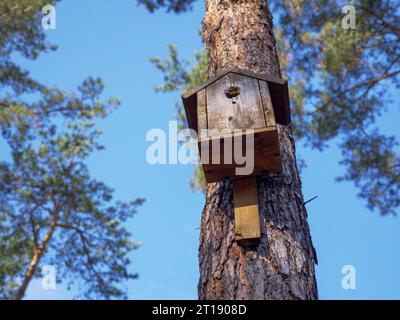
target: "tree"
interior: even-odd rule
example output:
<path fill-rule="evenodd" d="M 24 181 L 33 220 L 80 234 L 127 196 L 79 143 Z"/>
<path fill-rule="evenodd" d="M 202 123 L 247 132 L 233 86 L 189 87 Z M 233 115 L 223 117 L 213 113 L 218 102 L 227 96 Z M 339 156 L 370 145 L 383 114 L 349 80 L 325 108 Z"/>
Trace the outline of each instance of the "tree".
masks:
<path fill-rule="evenodd" d="M 206 204 L 202 215 L 199 257 L 200 263 L 200 277 L 198 291 L 200 299 L 317 299 L 317 293 L 314 266 L 316 255 L 311 240 L 307 219 L 307 215 L 301 190 L 301 183 L 296 165 L 293 136 L 289 127 L 278 125 L 284 170 L 282 174 L 270 174 L 258 177 L 257 181 L 261 223 L 261 241 L 256 247 L 239 246 L 234 240 L 234 223 L 232 181 L 208 184 L 206 188 Z M 207 55 L 208 75 L 212 76 L 224 69 L 233 66 L 276 77 L 281 77 L 281 73 L 275 45 L 275 40 L 272 28 L 272 18 L 266 1 L 259 0 L 239 1 L 224 1 L 206 0 L 206 13 L 203 23 L 204 42 Z"/>
<path fill-rule="evenodd" d="M 265 175 L 258 178 L 258 189 L 261 220 L 261 242 L 256 248 L 241 247 L 234 240 L 234 224 L 232 198 L 232 185 L 229 181 L 208 185 L 206 191 L 206 204 L 202 217 L 200 243 L 200 271 L 199 294 L 200 299 L 221 298 L 248 299 L 317 299 L 317 293 L 314 268 L 316 257 L 311 240 L 301 188 L 301 184 L 296 165 L 293 136 L 289 127 L 279 125 L 278 129 L 283 163 L 283 173 L 278 175 Z M 267 3 L 261 0 L 220 2 L 209 0 L 206 4 L 206 13 L 203 23 L 203 32 L 208 61 L 208 74 L 212 76 L 224 69 L 233 66 L 280 78 L 281 75 L 272 27 L 272 18 Z"/>
<path fill-rule="evenodd" d="M 85 160 L 93 151 L 103 149 L 97 140 L 101 132 L 95 129 L 95 119 L 106 117 L 120 102 L 116 99 L 109 99 L 105 102 L 100 99 L 104 86 L 101 79 L 90 77 L 83 81 L 76 92 L 64 92 L 60 89 L 47 87 L 32 79 L 27 72 L 14 63 L 11 56 L 17 53 L 28 59 L 34 59 L 41 53 L 55 48 L 46 42 L 41 26 L 41 9 L 48 1 L 38 0 L 32 1 L 15 0 L 0 3 L 0 85 L 1 89 L 0 104 L 0 126 L 2 137 L 9 149 L 10 159 L 0 161 L 0 299 L 22 299 L 31 280 L 40 275 L 40 266 L 47 264 L 56 267 L 58 280 L 63 279 L 69 286 L 73 284 L 81 286 L 83 296 L 87 298 L 126 298 L 121 282 L 137 277 L 126 269 L 130 262 L 128 254 L 139 245 L 130 240 L 130 233 L 124 228 L 124 222 L 132 216 L 143 200 L 139 199 L 124 203 L 113 200 L 113 190 L 90 176 Z"/>
<path fill-rule="evenodd" d="M 322 151 L 329 146 L 331 141 L 338 142 L 343 154 L 342 164 L 346 170 L 345 174 L 337 178 L 338 181 L 352 181 L 359 190 L 359 196 L 366 201 L 369 209 L 378 211 L 382 215 L 395 214 L 400 204 L 400 157 L 397 138 L 377 129 L 380 114 L 384 113 L 392 99 L 390 89 L 398 89 L 400 84 L 400 49 L 398 45 L 400 34 L 400 16 L 395 2 L 363 0 L 353 1 L 356 14 L 356 29 L 343 29 L 341 25 L 343 17 L 341 1 L 306 1 L 294 0 L 292 1 L 271 1 L 275 22 L 275 33 L 283 76 L 289 79 L 292 116 L 292 130 L 297 142 L 302 141 L 306 146 Z M 165 91 L 184 90 L 199 83 L 192 82 L 197 79 L 201 82 L 206 77 L 205 58 L 200 60 L 196 59 L 193 68 L 188 67 L 188 60 L 179 60 L 176 49 L 168 58 L 155 60 L 156 67 L 164 73 L 166 84 L 159 88 Z M 190 9 L 191 1 L 161 1 L 141 0 L 140 2 L 153 5 L 153 10 L 165 6 L 169 11 L 182 12 Z M 199 188 L 204 187 L 201 170 L 197 169 L 192 179 L 193 185 Z M 200 52 L 195 55 L 205 57 Z"/>

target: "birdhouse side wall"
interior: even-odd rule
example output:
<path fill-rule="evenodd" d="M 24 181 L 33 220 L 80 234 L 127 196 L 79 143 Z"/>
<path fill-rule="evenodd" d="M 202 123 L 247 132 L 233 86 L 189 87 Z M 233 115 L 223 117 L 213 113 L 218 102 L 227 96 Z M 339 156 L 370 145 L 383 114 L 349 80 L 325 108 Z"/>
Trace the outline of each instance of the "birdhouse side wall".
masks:
<path fill-rule="evenodd" d="M 275 115 L 273 107 L 270 93 L 268 84 L 266 81 L 258 80 L 263 111 L 264 112 L 265 122 L 267 127 L 275 126 L 276 122 Z"/>
<path fill-rule="evenodd" d="M 198 132 L 197 133 L 199 138 L 203 138 L 207 137 L 207 131 L 208 127 L 207 122 L 207 106 L 206 93 L 206 89 L 201 89 L 197 94 L 197 128 Z"/>

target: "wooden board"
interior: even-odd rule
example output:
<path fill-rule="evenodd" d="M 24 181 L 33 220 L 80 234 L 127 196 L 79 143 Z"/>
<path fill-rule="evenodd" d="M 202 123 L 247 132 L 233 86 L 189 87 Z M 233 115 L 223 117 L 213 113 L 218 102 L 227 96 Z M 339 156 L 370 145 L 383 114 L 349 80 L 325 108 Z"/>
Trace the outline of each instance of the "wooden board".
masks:
<path fill-rule="evenodd" d="M 198 126 L 197 124 L 199 138 L 205 138 L 207 135 L 205 130 L 208 128 L 207 125 L 207 115 L 206 94 L 206 89 L 201 89 L 197 94 L 197 120 Z"/>
<path fill-rule="evenodd" d="M 255 176 L 254 177 L 246 178 L 235 180 L 233 185 L 234 199 L 235 229 L 235 238 L 238 243 L 242 245 L 249 245 L 256 244 L 260 238 L 260 223 L 257 190 L 257 184 Z"/>
<path fill-rule="evenodd" d="M 203 169 L 205 174 L 205 178 L 208 183 L 212 182 L 216 182 L 231 178 L 236 179 L 245 177 L 236 174 L 236 168 L 243 166 L 237 163 L 233 156 L 235 153 L 224 145 L 229 144 L 234 148 L 236 144 L 229 142 L 234 140 L 236 136 L 240 136 L 242 140 L 241 146 L 243 155 L 245 155 L 246 146 L 246 135 L 241 132 L 234 132 L 218 136 L 199 139 L 199 146 Z M 277 131 L 276 127 L 268 127 L 254 130 L 254 169 L 251 176 L 261 175 L 265 173 L 280 173 L 282 169 L 280 154 L 280 150 Z M 211 163 L 213 151 L 218 155 L 220 160 L 219 163 Z M 214 149 L 219 144 L 219 150 Z M 207 160 L 207 164 L 204 160 Z M 208 160 L 207 155 L 209 155 Z"/>
<path fill-rule="evenodd" d="M 208 123 L 208 128 L 220 130 L 229 129 L 238 129 L 261 128 L 266 126 L 259 89 L 258 80 L 234 73 L 231 73 L 226 75 L 206 88 L 207 109 Z M 238 87 L 240 90 L 240 94 L 233 98 L 227 97 L 226 90 L 231 87 Z"/>
<path fill-rule="evenodd" d="M 265 81 L 259 80 L 259 85 L 261 98 L 262 102 L 262 106 L 265 118 L 266 125 L 267 127 L 274 126 L 276 125 L 274 112 L 271 99 L 270 92 L 268 87 L 268 83 Z"/>

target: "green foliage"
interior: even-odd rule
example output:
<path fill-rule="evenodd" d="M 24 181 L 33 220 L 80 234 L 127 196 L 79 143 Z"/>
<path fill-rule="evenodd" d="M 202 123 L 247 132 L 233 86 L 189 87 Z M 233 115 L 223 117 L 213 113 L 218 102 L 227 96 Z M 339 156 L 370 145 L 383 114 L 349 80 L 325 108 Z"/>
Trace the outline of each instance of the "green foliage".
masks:
<path fill-rule="evenodd" d="M 168 47 L 169 53 L 169 57 L 163 60 L 157 56 L 150 59 L 150 62 L 154 64 L 158 70 L 164 73 L 164 84 L 155 87 L 157 92 L 169 92 L 177 90 L 189 90 L 207 79 L 207 59 L 205 53 L 202 51 L 196 51 L 194 54 L 194 65 L 188 60 L 179 60 L 176 46 L 170 44 Z"/>
<path fill-rule="evenodd" d="M 400 200 L 397 187 L 400 183 L 400 162 L 392 150 L 399 145 L 394 136 L 384 136 L 376 130 L 368 134 L 365 131 L 361 137 L 358 133 L 351 136 L 343 142 L 342 149 L 345 154 L 344 160 L 340 162 L 348 167 L 347 173 L 342 177 L 337 178 L 340 181 L 345 180 L 354 181 L 355 185 L 361 189 L 361 197 L 367 199 L 368 208 L 373 209 L 376 207 L 382 212 L 389 212 L 400 205 Z M 368 168 L 368 173 L 364 172 L 365 168 Z"/>
<path fill-rule="evenodd" d="M 193 0 L 137 0 L 138 5 L 144 5 L 148 11 L 152 12 L 152 13 L 156 10 L 162 8 L 166 8 L 167 12 L 173 12 L 178 13 L 185 12 L 193 8 L 192 7 Z"/>
<path fill-rule="evenodd" d="M 46 42 L 39 17 L 39 13 L 42 7 L 47 4 L 53 4 L 57 1 L 35 0 L 14 0 L 10 1 L 0 1 L 0 24 L 1 28 L 0 37 L 0 85 L 9 87 L 19 94 L 39 89 L 40 84 L 30 78 L 28 73 L 22 69 L 12 61 L 10 57 L 12 53 L 17 53 L 28 59 L 36 59 L 40 53 L 55 49 L 55 47 Z"/>
<path fill-rule="evenodd" d="M 384 112 L 391 98 L 387 90 L 389 86 L 399 89 L 400 59 L 400 17 L 396 2 L 364 0 L 354 1 L 356 12 L 356 29 L 342 29 L 341 22 L 343 17 L 342 2 L 329 0 L 289 1 L 272 1 L 272 12 L 275 18 L 275 33 L 283 76 L 289 79 L 292 116 L 292 127 L 297 140 L 301 140 L 308 146 L 323 151 L 333 139 L 339 139 L 343 155 L 341 163 L 348 171 L 337 181 L 353 181 L 360 191 L 359 196 L 366 200 L 370 209 L 377 209 L 382 215 L 393 214 L 399 205 L 400 191 L 399 169 L 400 159 L 398 145 L 394 137 L 387 137 L 377 130 L 376 119 Z M 184 60 L 179 62 L 176 50 L 170 53 L 170 57 L 163 61 L 167 67 L 163 68 L 161 64 L 156 65 L 165 75 L 165 83 L 159 88 L 169 88 L 163 91 L 183 90 L 191 86 L 189 74 L 196 74 L 196 79 L 205 79 L 207 74 L 206 59 L 198 60 L 194 67 L 186 67 Z M 192 186 L 201 187 L 204 183 L 197 171 L 191 181 Z M 182 119 L 182 111 L 177 112 Z"/>
<path fill-rule="evenodd" d="M 399 16 L 396 3 L 388 1 L 376 1 L 364 0 L 353 2 L 356 9 L 356 30 L 346 30 L 341 27 L 341 21 L 344 15 L 341 11 L 342 1 L 291 1 L 275 2 L 274 12 L 279 13 L 279 22 L 282 42 L 291 46 L 279 46 L 284 57 L 288 57 L 286 72 L 291 82 L 292 109 L 294 114 L 295 134 L 304 139 L 306 143 L 322 151 L 332 139 L 339 138 L 343 156 L 342 163 L 348 171 L 337 181 L 353 181 L 360 191 L 359 196 L 366 200 L 370 209 L 376 209 L 382 214 L 395 214 L 395 210 L 399 205 L 400 189 L 399 170 L 400 156 L 397 142 L 394 137 L 385 136 L 377 130 L 376 120 L 385 110 L 391 98 L 387 90 L 389 86 L 399 88 L 400 60 L 400 47 L 396 44 L 400 41 Z"/>
<path fill-rule="evenodd" d="M 107 117 L 120 103 L 118 99 L 100 100 L 104 85 L 101 79 L 90 77 L 84 81 L 75 92 L 65 92 L 57 88 L 46 87 L 31 79 L 28 73 L 12 62 L 11 55 L 17 52 L 30 59 L 35 59 L 40 52 L 45 52 L 52 46 L 45 43 L 40 21 L 40 8 L 49 1 L 12 1 L 0 4 L 0 44 L 0 85 L 2 94 L 0 98 L 0 132 L 11 153 L 11 161 L 0 161 L 0 298 L 7 299 L 14 298 L 35 252 L 43 248 L 44 253 L 39 264 L 51 264 L 57 268 L 57 277 L 69 285 L 76 284 L 82 288 L 82 296 L 89 298 L 126 298 L 121 282 L 137 277 L 126 270 L 129 264 L 128 254 L 139 246 L 133 242 L 123 223 L 135 214 L 137 208 L 144 200 L 138 199 L 126 203 L 114 201 L 112 189 L 90 176 L 85 160 L 93 152 L 103 148 L 97 140 L 101 132 L 94 127 L 96 119 Z M 44 238 L 51 234 L 50 241 L 44 246 Z M 39 265 L 34 276 L 41 274 Z M 50 234 L 52 223 L 55 227 L 54 233 Z"/>

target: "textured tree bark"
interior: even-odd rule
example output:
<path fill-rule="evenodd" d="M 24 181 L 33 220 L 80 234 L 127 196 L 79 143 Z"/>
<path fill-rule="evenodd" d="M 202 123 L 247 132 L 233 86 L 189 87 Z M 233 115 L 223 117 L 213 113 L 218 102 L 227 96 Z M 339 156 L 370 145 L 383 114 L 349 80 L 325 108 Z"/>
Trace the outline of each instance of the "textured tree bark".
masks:
<path fill-rule="evenodd" d="M 282 174 L 271 174 L 258 177 L 257 181 L 260 212 L 261 242 L 255 247 L 241 247 L 234 241 L 234 219 L 232 181 L 208 184 L 206 191 L 206 203 L 202 214 L 199 255 L 200 267 L 200 278 L 198 288 L 199 299 L 318 299 L 314 265 L 317 261 L 315 251 L 312 244 L 295 156 L 294 141 L 289 127 L 278 125 L 279 136 L 283 166 Z M 272 29 L 272 17 L 268 7 L 268 2 L 264 0 L 206 0 L 206 13 L 203 23 L 203 35 L 208 58 L 208 69 L 210 77 L 226 68 L 233 66 L 276 77 L 281 77 L 274 35 Z"/>

